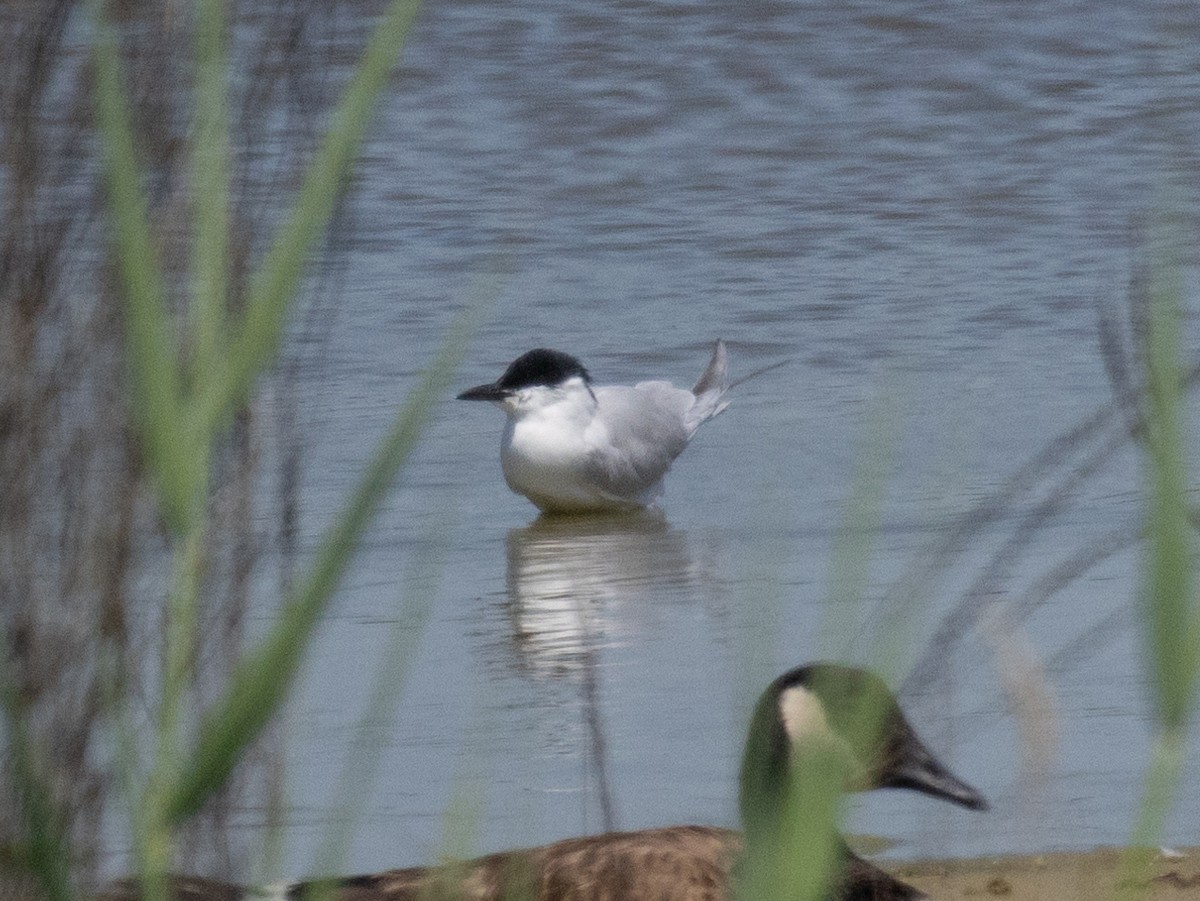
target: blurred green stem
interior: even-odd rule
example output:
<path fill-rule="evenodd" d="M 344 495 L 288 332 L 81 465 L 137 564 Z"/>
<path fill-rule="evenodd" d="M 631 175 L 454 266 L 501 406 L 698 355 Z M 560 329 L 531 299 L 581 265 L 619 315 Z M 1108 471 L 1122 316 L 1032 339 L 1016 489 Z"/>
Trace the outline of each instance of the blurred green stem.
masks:
<path fill-rule="evenodd" d="M 331 215 L 340 185 L 352 164 L 369 121 L 374 103 L 398 57 L 421 4 L 415 0 L 393 0 L 375 29 L 342 100 L 332 117 L 324 140 L 307 171 L 300 193 L 268 252 L 250 280 L 244 313 L 231 330 L 231 342 L 222 367 L 201 385 L 195 404 L 200 427 L 206 431 L 217 429 L 247 394 L 250 385 L 277 350 L 289 301 L 299 284 L 309 252 Z"/>
<path fill-rule="evenodd" d="M 197 34 L 196 119 L 192 142 L 193 194 L 195 209 L 195 234 L 193 248 L 193 294 L 190 306 L 193 316 L 193 384 L 200 383 L 216 366 L 221 350 L 227 301 L 228 253 L 230 245 L 229 186 L 230 145 L 227 100 L 226 0 L 196 0 Z"/>
<path fill-rule="evenodd" d="M 184 414 L 183 391 L 177 360 L 179 355 L 168 312 L 167 287 L 157 262 L 157 246 L 152 237 L 149 212 L 139 178 L 132 120 L 126 97 L 117 38 L 105 15 L 103 0 L 87 0 L 94 29 L 95 101 L 117 262 L 124 286 L 123 296 L 133 409 L 143 437 L 148 467 L 154 479 L 164 517 L 173 529 L 183 529 L 187 511 L 197 500 L 200 479 Z"/>
<path fill-rule="evenodd" d="M 1129 844 L 1123 855 L 1118 871 L 1117 898 L 1130 901 L 1145 894 L 1154 861 L 1158 856 L 1157 846 L 1180 783 L 1183 766 L 1187 759 L 1186 734 L 1178 729 L 1161 733 L 1155 740 L 1151 761 L 1145 780 L 1143 798 Z"/>
<path fill-rule="evenodd" d="M 385 493 L 415 447 L 434 404 L 441 399 L 475 329 L 487 297 L 477 297 L 451 327 L 442 347 L 406 400 L 337 520 L 327 531 L 310 569 L 282 609 L 271 632 L 254 648 L 242 656 L 222 695 L 207 715 L 194 750 L 169 805 L 168 816 L 173 823 L 192 815 L 210 794 L 223 783 L 247 746 L 254 741 L 285 697 L 320 618 L 348 565 L 354 548 Z"/>
<path fill-rule="evenodd" d="M 243 656 L 209 723 L 194 736 L 188 733 L 187 702 L 194 679 L 212 461 L 227 422 L 271 361 L 282 338 L 285 317 L 314 243 L 326 226 L 345 177 L 354 161 L 376 100 L 394 66 L 419 7 L 417 0 L 394 0 L 380 18 L 306 175 L 299 195 L 250 281 L 240 316 L 234 321 L 229 309 L 230 187 L 231 142 L 228 109 L 228 0 L 195 0 L 195 90 L 190 187 L 193 201 L 191 287 L 185 312 L 187 342 L 180 344 L 137 161 L 137 146 L 116 32 L 105 17 L 104 0 L 87 0 L 94 29 L 95 99 L 117 261 L 121 273 L 133 407 L 163 515 L 172 532 L 172 582 L 164 616 L 165 650 L 150 775 L 135 801 L 134 832 L 145 901 L 166 901 L 176 826 L 227 781 L 230 772 L 286 695 L 304 650 L 366 524 L 414 446 L 433 403 L 441 396 L 474 328 L 475 316 L 463 317 L 397 417 L 340 518 L 330 530 L 306 580 L 284 608 L 274 629 L 255 650 Z M 36 828 L 38 811 L 32 810 L 26 820 Z M 117 709 L 118 727 L 128 723 Z M 131 778 L 135 762 L 126 761 Z"/>
<path fill-rule="evenodd" d="M 166 644 L 162 697 L 160 702 L 155 761 L 143 797 L 143 847 L 140 851 L 145 901 L 158 901 L 167 897 L 165 878 L 171 867 L 173 848 L 173 837 L 168 808 L 174 791 L 182 776 L 181 766 L 184 759 L 182 721 L 188 689 L 192 682 L 197 649 L 199 599 L 203 572 L 205 541 L 205 514 L 202 508 L 193 512 L 189 530 L 175 550 L 175 569 L 174 586 L 168 600 L 166 620 Z M 203 447 L 196 450 L 207 458 L 210 448 Z"/>
<path fill-rule="evenodd" d="M 6 657 L 0 657 L 0 708 L 3 712 L 3 748 L 20 798 L 28 845 L 28 864 L 38 880 L 47 901 L 69 901 L 72 895 L 70 880 L 71 851 L 65 829 L 66 813 L 56 802 L 49 782 L 42 770 L 40 762 L 47 758 L 40 753 L 26 725 L 26 718 Z"/>
<path fill-rule="evenodd" d="M 1145 450 L 1147 494 L 1145 573 L 1139 607 L 1146 635 L 1146 658 L 1149 663 L 1158 732 L 1133 835 L 1121 865 L 1117 891 L 1122 898 L 1134 897 L 1145 887 L 1151 856 L 1146 849 L 1156 846 L 1175 796 L 1186 754 L 1186 737 L 1195 695 L 1200 642 L 1200 616 L 1197 611 L 1194 571 L 1194 539 L 1186 505 L 1188 485 L 1186 425 L 1179 360 L 1182 288 L 1177 248 L 1161 222 L 1154 236 L 1145 356 L 1146 406 Z"/>

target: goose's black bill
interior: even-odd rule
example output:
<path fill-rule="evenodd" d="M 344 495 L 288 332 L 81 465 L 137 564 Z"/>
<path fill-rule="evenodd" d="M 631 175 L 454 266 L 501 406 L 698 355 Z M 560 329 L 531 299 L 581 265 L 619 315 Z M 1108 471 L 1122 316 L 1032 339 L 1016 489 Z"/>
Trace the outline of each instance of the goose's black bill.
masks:
<path fill-rule="evenodd" d="M 508 397 L 512 394 L 511 390 L 499 386 L 495 383 L 490 383 L 473 387 L 459 394 L 456 399 L 463 400 L 490 401 L 501 401 Z"/>
<path fill-rule="evenodd" d="M 989 809 L 989 804 L 980 792 L 953 774 L 929 752 L 915 735 L 911 735 L 905 743 L 901 753 L 880 777 L 880 787 L 906 788 L 947 800 L 969 809 L 982 811 Z"/>

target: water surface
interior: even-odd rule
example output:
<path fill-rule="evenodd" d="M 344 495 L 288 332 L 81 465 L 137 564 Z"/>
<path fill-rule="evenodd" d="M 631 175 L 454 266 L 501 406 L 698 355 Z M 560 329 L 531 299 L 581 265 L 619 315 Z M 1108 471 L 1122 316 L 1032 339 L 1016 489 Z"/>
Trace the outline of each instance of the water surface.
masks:
<path fill-rule="evenodd" d="M 1077 554 L 1137 531 L 1141 510 L 1137 456 L 1127 447 L 1076 480 L 1031 528 L 1047 487 L 1023 495 L 988 528 L 966 532 L 960 516 L 995 494 L 1026 460 L 1113 397 L 1096 336 L 1100 309 L 1123 306 L 1134 266 L 1137 225 L 1169 197 L 1170 172 L 1197 170 L 1200 23 L 1190 5 L 1105 2 L 902 3 L 484 2 L 465 0 L 426 7 L 364 156 L 352 202 L 360 230 L 321 352 L 299 378 L 308 455 L 306 542 L 316 541 L 478 274 L 503 265 L 493 311 L 457 381 L 461 388 L 493 379 L 521 351 L 547 345 L 580 355 L 600 384 L 661 377 L 689 385 L 703 369 L 714 338 L 727 340 L 733 377 L 785 359 L 791 362 L 737 388 L 729 411 L 704 427 L 671 473 L 660 516 L 548 524 L 503 485 L 497 458 L 502 414 L 480 405 L 442 404 L 416 457 L 376 523 L 321 632 L 291 714 L 287 874 L 303 874 L 328 816 L 329 794 L 392 622 L 410 615 L 403 584 L 440 534 L 437 589 L 421 578 L 429 615 L 347 866 L 354 871 L 425 862 L 438 854 L 455 785 L 477 798 L 479 852 L 589 832 L 684 822 L 735 824 L 735 771 L 750 703 L 774 674 L 817 656 L 860 660 L 869 650 L 854 618 L 904 615 L 906 662 L 941 660 L 942 675 L 902 695 L 919 731 L 995 808 L 982 816 L 895 792 L 855 802 L 851 828 L 894 838 L 900 856 L 1089 848 L 1127 837 L 1149 748 L 1148 706 L 1136 623 L 1137 545 L 1106 556 L 1044 599 L 1038 585 Z M 862 608 L 836 607 L 838 530 L 865 459 L 886 465 L 880 529 L 852 570 L 865 581 Z M 1021 717 L 1001 679 L 1019 661 L 1041 668 L 1046 701 Z M 1200 771 L 1189 765 L 1168 840 L 1195 843 Z M 932 645 L 939 625 L 965 605 L 1009 605 L 1010 628 L 969 623 Z M 909 595 L 895 586 L 955 536 L 962 544 Z M 1004 566 L 987 568 L 1010 540 Z"/>

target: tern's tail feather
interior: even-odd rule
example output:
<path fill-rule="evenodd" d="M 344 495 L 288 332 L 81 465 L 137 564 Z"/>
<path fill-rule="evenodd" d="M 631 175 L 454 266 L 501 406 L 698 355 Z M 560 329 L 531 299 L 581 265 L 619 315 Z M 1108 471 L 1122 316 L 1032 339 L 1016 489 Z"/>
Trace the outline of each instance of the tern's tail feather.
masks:
<path fill-rule="evenodd" d="M 712 357 L 705 371 L 692 389 L 692 393 L 696 398 L 696 402 L 685 416 L 689 430 L 694 431 L 700 424 L 722 412 L 729 404 L 722 400 L 728 388 L 726 349 L 723 341 L 718 340 L 715 345 Z"/>

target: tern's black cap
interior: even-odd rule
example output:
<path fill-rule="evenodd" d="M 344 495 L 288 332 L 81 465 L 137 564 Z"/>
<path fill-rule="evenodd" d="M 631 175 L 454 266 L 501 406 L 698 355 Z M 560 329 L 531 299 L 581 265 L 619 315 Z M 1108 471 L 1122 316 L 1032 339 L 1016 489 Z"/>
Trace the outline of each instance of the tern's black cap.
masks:
<path fill-rule="evenodd" d="M 537 348 L 522 355 L 512 362 L 501 377 L 496 382 L 474 387 L 458 395 L 458 399 L 473 400 L 500 400 L 517 390 L 534 386 L 556 386 L 573 377 L 581 377 L 585 383 L 590 383 L 590 374 L 578 359 L 567 353 L 551 349 Z"/>

